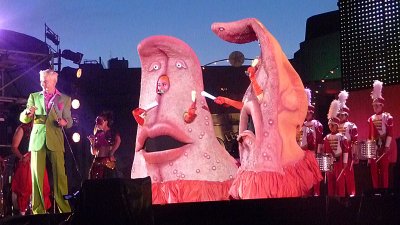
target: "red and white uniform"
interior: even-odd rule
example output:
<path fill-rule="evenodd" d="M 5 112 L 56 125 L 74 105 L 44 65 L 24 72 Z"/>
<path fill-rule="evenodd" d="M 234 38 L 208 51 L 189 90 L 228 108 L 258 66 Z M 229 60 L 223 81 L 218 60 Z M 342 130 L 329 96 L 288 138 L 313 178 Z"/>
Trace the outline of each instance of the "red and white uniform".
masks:
<path fill-rule="evenodd" d="M 345 171 L 343 175 L 341 175 L 345 177 L 345 185 L 347 193 L 350 196 L 355 196 L 356 192 L 355 184 L 354 171 L 353 165 L 356 160 L 358 159 L 357 154 L 358 153 L 356 148 L 358 139 L 358 134 L 357 127 L 354 123 L 347 121 L 344 122 L 339 124 L 339 125 L 338 129 L 341 134 L 345 136 L 348 142 L 349 151 L 348 158 L 348 165 L 345 169 Z"/>
<path fill-rule="evenodd" d="M 369 137 L 375 140 L 378 148 L 377 151 L 378 155 L 378 159 L 381 155 L 382 157 L 377 164 L 375 159 L 370 159 L 370 167 L 373 186 L 375 188 L 388 188 L 389 184 L 389 163 L 388 154 L 384 154 L 385 152 L 385 148 L 389 148 L 392 141 L 393 131 L 393 118 L 387 111 L 382 113 L 373 115 L 368 119 L 369 127 Z"/>
<path fill-rule="evenodd" d="M 300 135 L 299 144 L 302 149 L 307 150 L 311 150 L 315 152 L 317 152 L 322 148 L 323 140 L 323 127 L 321 123 L 317 120 L 313 119 L 313 120 L 304 122 L 302 127 L 300 131 Z"/>
<path fill-rule="evenodd" d="M 348 142 L 345 136 L 338 132 L 336 133 L 331 133 L 327 135 L 324 139 L 324 143 L 323 148 L 324 153 L 329 153 L 333 155 L 336 159 L 334 163 L 332 172 L 327 172 L 328 184 L 328 196 L 334 196 L 345 197 L 345 181 L 344 172 L 342 172 L 344 165 L 348 163 L 348 153 L 349 151 Z M 342 174 L 339 179 L 339 175 Z"/>
<path fill-rule="evenodd" d="M 323 127 L 321 123 L 317 120 L 314 119 L 309 121 L 306 120 L 303 124 L 300 131 L 298 141 L 299 146 L 304 150 L 310 150 L 315 152 L 313 153 L 317 153 L 321 151 L 323 143 Z M 313 185 L 313 187 L 312 194 L 315 196 L 319 196 L 320 194 L 320 181 Z"/>

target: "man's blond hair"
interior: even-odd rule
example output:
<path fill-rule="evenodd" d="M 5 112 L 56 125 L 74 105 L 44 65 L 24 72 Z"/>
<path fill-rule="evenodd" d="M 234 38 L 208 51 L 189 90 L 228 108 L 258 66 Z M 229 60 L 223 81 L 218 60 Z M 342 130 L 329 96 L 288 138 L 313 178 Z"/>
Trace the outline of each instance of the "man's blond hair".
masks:
<path fill-rule="evenodd" d="M 58 73 L 51 69 L 45 69 L 47 70 L 42 70 L 38 73 L 40 74 L 40 78 L 42 78 L 47 77 L 47 76 L 52 78 L 53 79 L 57 82 L 58 78 Z"/>

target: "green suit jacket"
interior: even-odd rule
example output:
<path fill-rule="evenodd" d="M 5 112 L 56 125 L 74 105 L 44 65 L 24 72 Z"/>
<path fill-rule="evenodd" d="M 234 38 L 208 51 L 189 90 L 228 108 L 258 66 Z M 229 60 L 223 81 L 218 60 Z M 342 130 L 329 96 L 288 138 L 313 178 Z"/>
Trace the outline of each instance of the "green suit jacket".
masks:
<path fill-rule="evenodd" d="M 38 151 L 42 149 L 45 143 L 50 151 L 64 151 L 64 138 L 61 127 L 57 125 L 57 118 L 64 118 L 67 122 L 66 128 L 70 128 L 73 122 L 71 115 L 71 98 L 68 96 L 61 93 L 56 94 L 53 105 L 47 115 L 46 111 L 43 92 L 37 92 L 30 94 L 27 104 L 27 109 L 23 111 L 20 115 L 20 121 L 23 123 L 29 123 L 33 119 L 35 119 L 31 133 L 29 147 L 29 151 Z M 32 106 L 36 106 L 35 114 L 34 118 L 30 118 L 27 114 L 28 110 Z"/>

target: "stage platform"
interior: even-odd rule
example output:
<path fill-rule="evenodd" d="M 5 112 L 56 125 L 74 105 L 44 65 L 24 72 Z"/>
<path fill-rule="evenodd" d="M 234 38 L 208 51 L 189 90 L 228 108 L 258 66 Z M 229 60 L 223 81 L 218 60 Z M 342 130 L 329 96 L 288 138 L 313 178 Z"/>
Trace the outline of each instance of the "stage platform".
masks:
<path fill-rule="evenodd" d="M 320 197 L 273 199 L 243 200 L 237 200 L 213 202 L 186 203 L 162 205 L 155 205 L 151 206 L 152 216 L 146 213 L 147 221 L 143 221 L 143 217 L 137 220 L 142 222 L 140 223 L 133 222 L 129 224 L 179 225 L 249 225 L 276 224 L 339 225 L 344 224 L 358 225 L 383 224 L 387 225 L 391 224 L 396 225 L 400 224 L 400 197 L 397 192 L 387 192 L 383 193 L 378 193 L 368 196 L 360 196 L 352 198 L 332 198 Z M 45 214 L 47 215 L 19 216 L 4 218 L 0 223 L 6 225 L 29 225 L 84 224 L 76 216 L 72 215 L 73 220 L 65 221 L 71 214 Z M 96 220 L 92 220 L 90 225 L 105 224 L 111 225 L 126 224 L 122 223 L 121 212 L 125 210 L 124 208 L 117 209 L 113 208 L 104 208 L 103 211 L 119 211 L 115 214 L 115 218 L 108 213 L 98 212 Z M 81 219 L 86 215 L 82 215 Z"/>

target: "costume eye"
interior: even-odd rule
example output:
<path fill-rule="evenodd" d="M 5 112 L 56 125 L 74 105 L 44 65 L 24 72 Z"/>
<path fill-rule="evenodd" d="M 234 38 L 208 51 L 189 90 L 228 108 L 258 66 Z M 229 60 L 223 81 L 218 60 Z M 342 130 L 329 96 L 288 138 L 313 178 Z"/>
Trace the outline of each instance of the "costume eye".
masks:
<path fill-rule="evenodd" d="M 178 60 L 176 63 L 176 67 L 179 69 L 185 68 L 186 70 L 187 67 L 184 61 Z"/>
<path fill-rule="evenodd" d="M 151 67 L 147 70 L 150 72 L 151 71 L 156 71 L 160 69 L 161 67 L 160 63 L 158 62 L 154 62 L 149 66 Z"/>
<path fill-rule="evenodd" d="M 226 29 L 223 27 L 219 27 L 219 31 L 224 31 Z"/>

